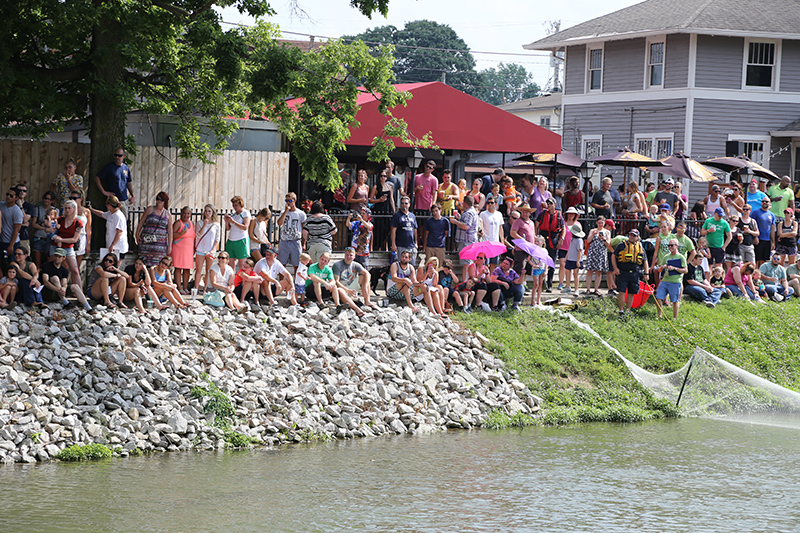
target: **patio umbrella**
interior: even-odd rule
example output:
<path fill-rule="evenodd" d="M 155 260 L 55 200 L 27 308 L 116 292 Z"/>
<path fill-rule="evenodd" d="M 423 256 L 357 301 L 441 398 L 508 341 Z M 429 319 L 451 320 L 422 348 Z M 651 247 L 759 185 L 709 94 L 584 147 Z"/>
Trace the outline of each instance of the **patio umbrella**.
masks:
<path fill-rule="evenodd" d="M 624 186 L 627 187 L 627 167 L 645 168 L 652 167 L 664 167 L 668 165 L 657 159 L 652 159 L 648 157 L 632 151 L 627 147 L 617 151 L 606 154 L 590 159 L 590 161 L 603 165 L 614 166 L 623 166 Z"/>
<path fill-rule="evenodd" d="M 488 258 L 492 258 L 507 252 L 506 246 L 502 243 L 490 241 L 480 241 L 468 245 L 459 252 L 460 259 L 475 260 L 479 254 L 483 254 Z"/>
<path fill-rule="evenodd" d="M 660 173 L 683 179 L 690 179 L 700 182 L 708 182 L 717 180 L 719 178 L 710 170 L 697 161 L 686 155 L 681 152 L 676 152 L 671 156 L 661 159 L 660 162 L 670 165 L 659 169 Z"/>
<path fill-rule="evenodd" d="M 520 238 L 512 240 L 513 243 L 522 250 L 529 254 L 531 257 L 541 259 L 548 267 L 554 268 L 554 261 L 548 254 L 546 249 Z"/>
<path fill-rule="evenodd" d="M 739 170 L 743 170 L 748 174 L 756 175 L 768 179 L 781 179 L 775 173 L 759 164 L 752 161 L 744 155 L 739 156 L 714 158 L 701 163 L 705 165 L 720 169 L 726 172 L 731 172 Z"/>
<path fill-rule="evenodd" d="M 557 165 L 575 168 L 581 167 L 585 162 L 583 159 L 566 150 L 562 150 L 561 154 L 543 153 L 537 153 L 525 155 L 512 160 L 516 161 L 527 161 L 542 165 L 552 165 L 557 163 Z"/>

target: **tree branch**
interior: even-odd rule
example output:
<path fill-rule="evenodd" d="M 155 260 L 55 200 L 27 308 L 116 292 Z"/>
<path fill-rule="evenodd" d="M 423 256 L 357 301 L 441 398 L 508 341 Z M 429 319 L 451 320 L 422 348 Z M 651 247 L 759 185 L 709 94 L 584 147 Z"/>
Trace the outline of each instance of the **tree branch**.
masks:
<path fill-rule="evenodd" d="M 42 67 L 31 65 L 23 61 L 19 57 L 15 57 L 12 61 L 20 71 L 29 71 L 39 74 L 43 74 L 53 81 L 58 82 L 68 82 L 81 80 L 87 76 L 91 69 L 91 63 L 88 61 L 77 65 L 65 67 L 53 68 Z"/>
<path fill-rule="evenodd" d="M 184 9 L 169 3 L 162 0 L 151 0 L 152 4 L 165 10 L 176 15 L 187 18 L 192 18 L 192 13 Z"/>

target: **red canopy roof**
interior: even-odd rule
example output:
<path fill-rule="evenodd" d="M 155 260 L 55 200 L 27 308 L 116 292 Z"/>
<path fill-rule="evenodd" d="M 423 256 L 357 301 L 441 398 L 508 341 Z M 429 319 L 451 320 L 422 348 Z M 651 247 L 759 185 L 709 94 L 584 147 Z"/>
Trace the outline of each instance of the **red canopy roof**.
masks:
<path fill-rule="evenodd" d="M 537 125 L 439 82 L 422 83 L 394 85 L 398 90 L 411 92 L 413 96 L 409 101 L 407 107 L 399 106 L 392 110 L 394 116 L 405 120 L 411 133 L 419 138 L 431 130 L 434 143 L 442 149 L 494 152 L 543 153 L 561 153 L 561 136 Z M 361 107 L 356 116 L 361 125 L 351 129 L 351 136 L 345 144 L 355 146 L 368 146 L 373 144 L 373 140 L 381 131 L 387 119 L 377 111 L 378 101 L 372 94 L 361 94 L 356 102 Z M 398 141 L 396 146 L 409 146 Z"/>

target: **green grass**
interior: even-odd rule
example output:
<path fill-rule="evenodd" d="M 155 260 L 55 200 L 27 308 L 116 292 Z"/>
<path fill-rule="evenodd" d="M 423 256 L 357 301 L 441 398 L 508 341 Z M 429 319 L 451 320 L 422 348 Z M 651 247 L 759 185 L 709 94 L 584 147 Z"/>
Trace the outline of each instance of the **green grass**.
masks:
<path fill-rule="evenodd" d="M 457 320 L 470 329 L 480 332 L 491 341 L 490 349 L 517 372 L 534 393 L 544 398 L 544 424 L 559 425 L 594 421 L 625 422 L 678 416 L 678 411 L 668 402 L 655 398 L 632 377 L 622 362 L 596 339 L 567 320 L 537 309 L 523 308 L 522 312 L 456 314 Z M 656 374 L 677 371 L 688 361 L 697 346 L 757 375 L 791 389 L 800 391 L 800 361 L 796 356 L 800 351 L 800 305 L 796 300 L 783 304 L 767 303 L 754 306 L 742 300 L 725 300 L 714 310 L 694 302 L 683 302 L 678 320 L 658 319 L 652 299 L 640 310 L 624 321 L 617 319 L 616 299 L 605 298 L 592 301 L 586 306 L 572 312 L 579 320 L 589 324 L 611 345 L 636 364 Z M 664 311 L 671 318 L 671 309 Z"/>
<path fill-rule="evenodd" d="M 112 457 L 113 453 L 109 448 L 101 444 L 90 444 L 86 445 L 72 445 L 61 450 L 55 457 L 57 460 L 68 462 L 77 461 L 106 459 Z"/>

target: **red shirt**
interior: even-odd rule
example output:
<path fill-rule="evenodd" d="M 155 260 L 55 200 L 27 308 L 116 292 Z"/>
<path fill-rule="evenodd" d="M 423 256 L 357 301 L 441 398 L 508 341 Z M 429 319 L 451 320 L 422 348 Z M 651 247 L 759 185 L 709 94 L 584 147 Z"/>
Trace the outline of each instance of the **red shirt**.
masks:
<path fill-rule="evenodd" d="M 72 239 L 76 234 L 80 234 L 84 224 L 76 217 L 73 224 L 69 227 L 65 227 L 65 217 L 63 216 L 57 219 L 58 226 L 57 235 L 63 239 Z M 66 248 L 74 248 L 75 243 L 61 243 L 59 247 Z"/>

